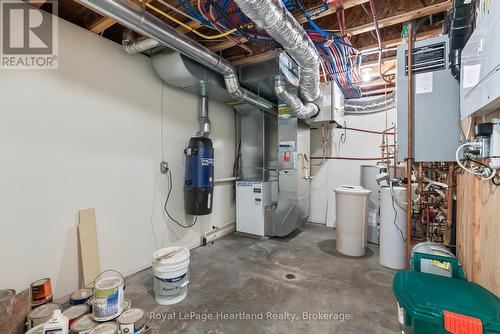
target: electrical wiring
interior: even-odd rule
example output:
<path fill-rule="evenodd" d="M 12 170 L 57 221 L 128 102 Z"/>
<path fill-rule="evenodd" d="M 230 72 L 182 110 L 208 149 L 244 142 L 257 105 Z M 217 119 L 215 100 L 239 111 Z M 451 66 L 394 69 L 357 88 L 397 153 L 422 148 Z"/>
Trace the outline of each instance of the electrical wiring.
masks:
<path fill-rule="evenodd" d="M 171 216 L 168 210 L 168 203 L 173 188 L 172 179 L 172 173 L 170 169 L 169 169 L 167 173 L 168 173 L 168 191 L 166 199 L 163 206 L 164 208 L 165 213 L 167 214 L 168 218 L 174 222 L 179 226 L 186 229 L 191 227 L 195 225 L 198 219 L 198 215 L 195 215 L 192 223 L 188 225 L 185 225 L 181 223 L 177 220 Z"/>
<path fill-rule="evenodd" d="M 496 174 L 496 170 L 489 167 L 483 164 L 479 163 L 482 168 L 478 168 L 470 169 L 464 164 L 459 157 L 459 155 L 463 148 L 468 146 L 473 147 L 480 147 L 482 144 L 475 142 L 466 142 L 458 147 L 456 151 L 456 155 L 455 156 L 457 164 L 465 171 L 474 175 L 481 177 L 481 180 L 488 181 L 494 178 Z M 467 156 L 465 160 L 471 161 L 477 163 L 473 160 L 468 157 Z"/>
<path fill-rule="evenodd" d="M 157 1 L 164 6 L 177 13 L 193 21 L 198 21 L 196 22 L 202 23 L 201 21 L 194 17 L 182 11 L 166 2 L 162 0 L 155 0 Z"/>
<path fill-rule="evenodd" d="M 234 33 L 239 29 L 234 28 L 225 32 L 215 35 L 211 35 L 213 36 L 206 35 L 187 25 L 181 21 L 170 15 L 161 10 L 154 6 L 149 3 L 145 3 L 145 6 L 150 9 L 159 14 L 169 19 L 183 27 L 194 33 L 200 37 L 208 40 L 217 39 L 218 39 Z"/>

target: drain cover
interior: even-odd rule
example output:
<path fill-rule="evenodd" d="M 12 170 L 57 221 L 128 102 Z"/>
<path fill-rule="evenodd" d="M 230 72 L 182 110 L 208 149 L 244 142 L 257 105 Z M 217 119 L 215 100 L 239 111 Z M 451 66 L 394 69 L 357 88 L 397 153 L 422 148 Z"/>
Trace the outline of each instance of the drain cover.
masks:
<path fill-rule="evenodd" d="M 294 274 L 290 273 L 289 273 L 285 275 L 285 278 L 291 280 L 291 279 L 295 279 L 296 277 Z"/>

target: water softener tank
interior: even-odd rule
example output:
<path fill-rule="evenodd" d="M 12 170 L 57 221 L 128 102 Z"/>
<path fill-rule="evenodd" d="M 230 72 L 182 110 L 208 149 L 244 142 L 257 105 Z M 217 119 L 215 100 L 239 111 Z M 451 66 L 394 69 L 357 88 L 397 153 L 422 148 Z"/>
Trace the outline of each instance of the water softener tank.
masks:
<path fill-rule="evenodd" d="M 189 143 L 185 151 L 186 155 L 184 195 L 185 203 L 185 212 L 191 215 L 206 215 L 212 212 L 213 193 L 214 181 L 214 151 L 211 139 L 204 137 L 191 137 Z"/>

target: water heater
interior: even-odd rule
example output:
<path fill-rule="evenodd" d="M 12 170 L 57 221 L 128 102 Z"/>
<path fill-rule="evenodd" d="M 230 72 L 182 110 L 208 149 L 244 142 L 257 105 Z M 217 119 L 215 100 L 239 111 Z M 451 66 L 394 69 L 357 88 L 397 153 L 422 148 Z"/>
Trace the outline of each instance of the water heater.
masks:
<path fill-rule="evenodd" d="M 185 151 L 186 156 L 185 169 L 185 183 L 184 188 L 185 210 L 188 214 L 197 216 L 210 214 L 212 211 L 213 196 L 214 178 L 214 151 L 211 139 L 204 137 L 191 137 L 189 143 Z"/>

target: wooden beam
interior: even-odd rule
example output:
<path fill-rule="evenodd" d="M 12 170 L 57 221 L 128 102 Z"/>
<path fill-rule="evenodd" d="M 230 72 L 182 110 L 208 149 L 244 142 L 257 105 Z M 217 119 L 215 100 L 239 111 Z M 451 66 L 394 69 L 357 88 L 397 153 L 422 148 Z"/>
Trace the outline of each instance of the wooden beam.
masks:
<path fill-rule="evenodd" d="M 103 17 L 92 23 L 87 29 L 95 33 L 99 34 L 101 33 L 110 27 L 117 23 L 117 21 L 111 18 L 107 17 Z"/>
<path fill-rule="evenodd" d="M 345 9 L 347 9 L 369 2 L 369 0 L 346 0 L 342 2 L 344 10 Z M 328 16 L 335 13 L 337 9 L 333 6 L 332 6 L 325 11 L 311 18 L 312 20 L 316 20 L 323 17 Z M 295 15 L 296 20 L 300 23 L 304 23 L 307 22 L 307 18 L 304 15 L 300 14 L 296 16 Z"/>
<path fill-rule="evenodd" d="M 249 63 L 256 63 L 258 62 L 267 60 L 272 58 L 276 56 L 282 50 L 272 50 L 270 51 L 269 51 L 251 56 L 238 58 L 233 60 L 229 59 L 234 65 L 241 65 Z"/>
<path fill-rule="evenodd" d="M 451 8 L 452 2 L 449 0 L 448 1 L 440 3 L 406 13 L 379 20 L 379 27 L 381 28 L 405 22 L 418 18 L 445 11 Z M 375 28 L 373 23 L 369 23 L 361 26 L 348 29 L 347 31 L 351 36 L 374 30 Z M 229 40 L 210 47 L 208 48 L 214 52 L 218 52 L 236 45 L 237 44 Z M 382 44 L 384 48 L 392 47 L 386 42 Z M 244 38 L 240 38 L 239 40 L 242 44 L 248 41 Z M 391 39 L 391 42 L 400 44 L 400 38 L 396 41 Z M 353 0 L 350 5 L 355 5 Z M 361 0 L 357 0 L 357 2 L 364 2 Z M 374 48 L 371 45 L 370 48 Z"/>
<path fill-rule="evenodd" d="M 442 28 L 439 28 L 435 29 L 424 32 L 417 34 L 416 40 L 418 41 L 423 40 L 441 35 L 442 33 Z M 402 40 L 401 38 L 397 38 L 395 39 L 387 40 L 382 42 L 382 46 L 385 50 L 385 48 L 390 48 L 395 47 L 401 44 Z M 375 44 L 372 44 L 358 49 L 359 51 L 364 52 L 372 51 L 377 49 L 379 45 Z"/>
<path fill-rule="evenodd" d="M 422 8 L 405 13 L 389 17 L 384 19 L 378 20 L 379 28 L 382 28 L 402 23 L 413 20 L 419 18 L 446 11 L 452 8 L 452 2 L 453 1 L 449 0 L 444 2 Z M 373 22 L 349 29 L 347 29 L 347 33 L 352 36 L 368 32 L 375 30 L 375 26 Z"/>

